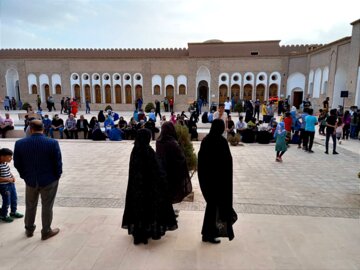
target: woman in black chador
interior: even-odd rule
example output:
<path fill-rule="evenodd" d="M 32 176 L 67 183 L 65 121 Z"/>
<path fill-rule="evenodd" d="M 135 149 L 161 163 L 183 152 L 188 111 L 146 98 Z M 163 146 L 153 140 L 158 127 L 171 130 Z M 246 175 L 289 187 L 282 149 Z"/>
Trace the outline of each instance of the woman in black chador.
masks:
<path fill-rule="evenodd" d="M 157 240 L 164 236 L 167 230 L 173 230 L 177 229 L 177 223 L 169 195 L 164 171 L 161 168 L 160 163 L 156 157 L 155 152 L 149 144 L 151 139 L 151 132 L 146 129 L 140 129 L 137 133 L 135 140 L 135 144 L 131 154 L 129 168 L 129 174 L 125 206 L 122 223 L 122 228 L 127 229 L 129 234 L 133 235 L 135 245 L 141 243 L 147 244 L 149 238 Z"/>
<path fill-rule="evenodd" d="M 223 120 L 219 119 L 215 119 L 212 124 L 210 132 L 202 141 L 198 155 L 198 176 L 201 190 L 207 204 L 206 207 L 202 230 L 202 241 L 216 244 L 221 242 L 216 237 L 228 237 L 230 241 L 234 238 L 234 234 L 232 226 L 237 219 L 237 215 L 233 209 L 232 203 L 233 191 L 233 175 L 232 158 L 228 144 L 226 140 L 222 135 L 225 129 L 225 124 Z"/>
<path fill-rule="evenodd" d="M 177 137 L 175 128 L 172 122 L 164 122 L 161 128 L 161 133 L 156 143 L 156 152 L 159 157 L 166 172 L 167 176 L 167 181 L 169 186 L 170 198 L 173 203 L 178 203 L 182 201 L 186 196 L 190 194 L 192 190 L 192 186 L 187 165 L 185 156 L 183 151 L 180 147 L 177 141 Z"/>

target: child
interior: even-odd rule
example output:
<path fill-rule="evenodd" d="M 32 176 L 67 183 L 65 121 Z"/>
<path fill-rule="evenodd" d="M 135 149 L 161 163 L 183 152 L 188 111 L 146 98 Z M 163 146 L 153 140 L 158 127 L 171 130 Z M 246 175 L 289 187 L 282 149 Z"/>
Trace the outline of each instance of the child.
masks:
<path fill-rule="evenodd" d="M 15 178 L 10 171 L 8 164 L 12 160 L 13 152 L 9 149 L 3 147 L 0 151 L 0 191 L 2 198 L 2 206 L 0 215 L 0 219 L 5 222 L 12 222 L 14 218 L 21 218 L 24 216 L 17 212 L 17 195 L 14 182 L 15 182 Z M 10 216 L 7 215 L 8 211 L 9 205 L 11 205 L 11 209 Z"/>
<path fill-rule="evenodd" d="M 282 158 L 283 154 L 287 151 L 286 139 L 286 135 L 287 133 L 285 129 L 285 126 L 283 122 L 279 122 L 277 126 L 275 132 L 274 137 L 276 141 L 275 149 L 276 151 L 276 161 L 278 162 L 282 162 Z"/>
<path fill-rule="evenodd" d="M 338 117 L 338 122 L 337 120 L 336 128 L 335 133 L 336 131 L 336 137 L 339 142 L 340 145 L 342 142 L 341 138 L 342 138 L 343 133 L 343 129 L 344 125 L 342 121 L 341 117 Z"/>

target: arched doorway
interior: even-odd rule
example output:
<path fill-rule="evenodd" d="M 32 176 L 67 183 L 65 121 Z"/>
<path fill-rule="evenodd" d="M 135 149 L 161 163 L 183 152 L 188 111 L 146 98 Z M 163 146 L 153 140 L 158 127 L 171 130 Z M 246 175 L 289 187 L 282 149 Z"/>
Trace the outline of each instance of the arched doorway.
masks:
<path fill-rule="evenodd" d="M 21 99 L 20 98 L 20 94 L 18 90 L 19 82 L 19 77 L 18 73 L 16 69 L 10 68 L 12 69 L 7 70 L 5 77 L 6 83 L 6 87 L 7 91 L 6 92 L 10 99 L 13 97 L 17 100 Z"/>
<path fill-rule="evenodd" d="M 127 84 L 125 87 L 125 96 L 126 102 L 127 104 L 131 104 L 132 102 L 131 86 Z"/>
<path fill-rule="evenodd" d="M 186 86 L 183 84 L 182 83 L 179 87 L 179 95 L 186 95 Z"/>
<path fill-rule="evenodd" d="M 95 87 L 95 103 L 101 103 L 101 90 L 100 85 L 96 84 Z"/>
<path fill-rule="evenodd" d="M 208 82 L 204 80 L 203 80 L 199 82 L 198 87 L 198 97 L 199 97 L 207 104 L 209 101 L 209 89 Z"/>
<path fill-rule="evenodd" d="M 300 88 L 296 88 L 292 91 L 293 93 L 293 103 L 292 101 L 293 106 L 294 106 L 298 109 L 299 109 L 301 104 L 303 100 L 303 90 Z"/>
<path fill-rule="evenodd" d="M 79 84 L 75 84 L 74 87 L 74 99 L 75 97 L 77 101 L 80 102 L 81 102 L 81 96 L 80 85 Z"/>
<path fill-rule="evenodd" d="M 55 93 L 59 95 L 61 94 L 61 85 L 60 84 L 56 84 L 55 87 Z"/>
<path fill-rule="evenodd" d="M 140 98 L 144 97 L 142 95 L 142 86 L 140 85 L 136 85 L 135 90 L 135 95 L 136 101 L 139 97 Z"/>
<path fill-rule="evenodd" d="M 228 87 L 226 85 L 222 84 L 221 86 L 220 84 L 219 91 L 219 104 L 223 103 L 225 102 L 227 97 Z"/>
<path fill-rule="evenodd" d="M 256 86 L 256 99 L 259 99 L 261 103 L 264 101 L 265 90 L 265 86 L 262 84 L 260 84 Z"/>
<path fill-rule="evenodd" d="M 106 84 L 105 87 L 105 103 L 111 103 L 111 86 L 108 84 Z"/>
<path fill-rule="evenodd" d="M 116 84 L 115 87 L 115 97 L 116 103 L 121 103 L 121 86 L 118 84 Z"/>
<path fill-rule="evenodd" d="M 47 101 L 49 96 L 50 96 L 50 89 L 48 84 L 44 84 L 43 88 L 44 86 L 45 97 L 45 101 Z"/>
<path fill-rule="evenodd" d="M 278 96 L 278 85 L 276 84 L 271 84 L 269 88 L 269 99 L 270 97 L 274 97 Z"/>
<path fill-rule="evenodd" d="M 235 84 L 231 86 L 231 100 L 234 96 L 234 100 L 236 104 L 237 103 L 240 97 L 240 86 L 237 84 Z"/>
<path fill-rule="evenodd" d="M 174 101 L 174 87 L 171 85 L 167 85 L 166 88 L 166 97 L 169 99 L 167 100 L 173 99 Z"/>
<path fill-rule="evenodd" d="M 251 100 L 252 98 L 252 94 L 253 86 L 249 84 L 246 84 L 244 87 L 244 92 L 243 99 L 246 100 Z"/>
<path fill-rule="evenodd" d="M 38 94 L 37 87 L 37 86 L 33 84 L 31 87 L 32 91 L 32 94 L 36 94 L 37 95 Z"/>
<path fill-rule="evenodd" d="M 84 86 L 85 94 L 85 100 L 89 100 L 87 101 L 91 102 L 91 95 L 90 86 L 91 85 L 87 84 Z"/>

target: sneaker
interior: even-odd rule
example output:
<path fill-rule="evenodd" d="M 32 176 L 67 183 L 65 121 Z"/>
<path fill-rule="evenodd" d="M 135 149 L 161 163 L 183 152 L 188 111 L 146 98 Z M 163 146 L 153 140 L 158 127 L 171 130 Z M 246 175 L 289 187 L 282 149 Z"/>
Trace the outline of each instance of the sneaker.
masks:
<path fill-rule="evenodd" d="M 20 213 L 16 212 L 14 213 L 10 213 L 10 217 L 16 218 L 20 218 L 24 217 L 24 215 Z"/>
<path fill-rule="evenodd" d="M 1 216 L 0 219 L 5 222 L 8 223 L 9 223 L 13 222 L 13 218 L 12 218 L 9 216 L 3 217 L 5 216 Z"/>

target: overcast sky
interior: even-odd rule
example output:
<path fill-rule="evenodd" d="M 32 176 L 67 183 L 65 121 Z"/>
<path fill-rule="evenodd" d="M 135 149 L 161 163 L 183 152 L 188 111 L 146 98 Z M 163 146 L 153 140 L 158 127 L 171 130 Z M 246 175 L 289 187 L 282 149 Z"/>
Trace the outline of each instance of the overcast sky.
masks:
<path fill-rule="evenodd" d="M 0 48 L 146 48 L 187 47 L 187 42 L 201 42 L 211 39 L 217 39 L 228 41 L 281 40 L 281 44 L 297 44 L 328 43 L 352 34 L 350 23 L 360 18 L 360 1 L 352 0 L 332 1 L 302 0 L 186 0 L 0 0 Z"/>

